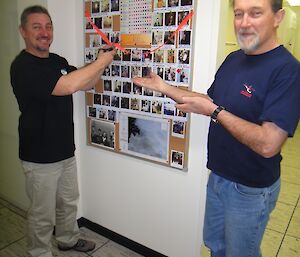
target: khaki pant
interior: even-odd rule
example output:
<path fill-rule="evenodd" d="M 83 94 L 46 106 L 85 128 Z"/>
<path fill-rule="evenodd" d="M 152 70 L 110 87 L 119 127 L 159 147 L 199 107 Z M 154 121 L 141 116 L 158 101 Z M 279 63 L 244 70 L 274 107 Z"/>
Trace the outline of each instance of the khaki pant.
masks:
<path fill-rule="evenodd" d="M 55 163 L 43 164 L 21 161 L 24 171 L 26 179 L 26 188 L 27 194 L 30 200 L 30 204 L 27 216 L 28 222 L 28 243 L 29 253 L 34 257 L 52 257 L 51 248 L 51 239 L 54 226 L 55 230 L 56 239 L 60 244 L 70 246 L 74 245 L 77 241 L 79 237 L 79 232 L 76 218 L 77 208 L 77 204 L 79 196 L 77 177 L 76 159 L 74 157 Z"/>

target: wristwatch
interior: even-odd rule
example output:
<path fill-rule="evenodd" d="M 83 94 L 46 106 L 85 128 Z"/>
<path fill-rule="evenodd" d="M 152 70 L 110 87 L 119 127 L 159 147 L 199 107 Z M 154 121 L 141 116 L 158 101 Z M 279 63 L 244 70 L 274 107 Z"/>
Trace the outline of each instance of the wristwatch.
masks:
<path fill-rule="evenodd" d="M 218 106 L 210 116 L 212 121 L 215 123 L 218 123 L 217 117 L 219 113 L 223 110 L 224 110 L 226 109 L 222 106 Z"/>

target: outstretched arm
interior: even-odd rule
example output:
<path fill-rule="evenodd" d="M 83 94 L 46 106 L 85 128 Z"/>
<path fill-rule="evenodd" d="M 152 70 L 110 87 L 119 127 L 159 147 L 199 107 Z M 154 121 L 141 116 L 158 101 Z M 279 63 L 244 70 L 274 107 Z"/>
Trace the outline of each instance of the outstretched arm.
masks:
<path fill-rule="evenodd" d="M 92 63 L 86 66 L 74 71 L 60 77 L 52 93 L 54 95 L 60 96 L 65 95 L 69 95 L 80 90 L 87 90 L 93 88 L 94 86 L 100 78 L 106 66 L 108 66 L 112 61 L 116 50 L 106 51 L 100 50 L 97 59 Z"/>
<path fill-rule="evenodd" d="M 161 77 L 156 74 L 152 72 L 151 72 L 149 76 L 147 77 L 137 77 L 132 79 L 133 83 L 137 84 L 137 85 L 145 87 L 162 93 L 166 95 L 178 103 L 182 103 L 182 97 L 187 96 L 201 96 L 206 98 L 209 99 L 207 95 L 191 91 L 181 89 L 177 87 L 169 85 L 162 80 Z"/>
<path fill-rule="evenodd" d="M 223 126 L 229 133 L 241 143 L 247 146 L 252 150 L 265 158 L 269 158 L 275 155 L 279 152 L 287 138 L 287 132 L 280 128 L 275 123 L 269 122 L 265 122 L 261 125 L 256 124 L 243 119 L 225 110 L 224 110 L 219 113 L 217 117 L 219 124 Z M 202 97 L 182 97 L 182 103 L 175 106 L 180 110 L 186 112 L 190 112 L 202 114 L 208 116 L 210 116 L 217 107 L 217 105 L 210 101 Z"/>

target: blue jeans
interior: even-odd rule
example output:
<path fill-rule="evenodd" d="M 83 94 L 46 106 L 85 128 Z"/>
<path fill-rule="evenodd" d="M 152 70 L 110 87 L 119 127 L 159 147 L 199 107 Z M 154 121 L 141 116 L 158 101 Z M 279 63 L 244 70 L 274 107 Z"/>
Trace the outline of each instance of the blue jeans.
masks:
<path fill-rule="evenodd" d="M 280 191 L 280 178 L 274 184 L 269 187 L 261 188 L 248 187 L 225 179 L 211 172 L 208 180 L 204 228 L 204 243 L 211 251 L 212 257 L 261 257 L 260 247 L 264 232 L 271 212 L 274 208 Z"/>

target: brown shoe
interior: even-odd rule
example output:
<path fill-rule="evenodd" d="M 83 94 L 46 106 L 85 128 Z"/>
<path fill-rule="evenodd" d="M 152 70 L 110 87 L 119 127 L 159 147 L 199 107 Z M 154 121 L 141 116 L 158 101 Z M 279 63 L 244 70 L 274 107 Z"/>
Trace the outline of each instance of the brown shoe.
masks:
<path fill-rule="evenodd" d="M 61 251 L 76 250 L 74 251 L 85 252 L 91 251 L 95 248 L 96 244 L 94 242 L 83 239 L 78 239 L 77 243 L 73 246 L 65 246 L 58 244 L 58 249 Z"/>

